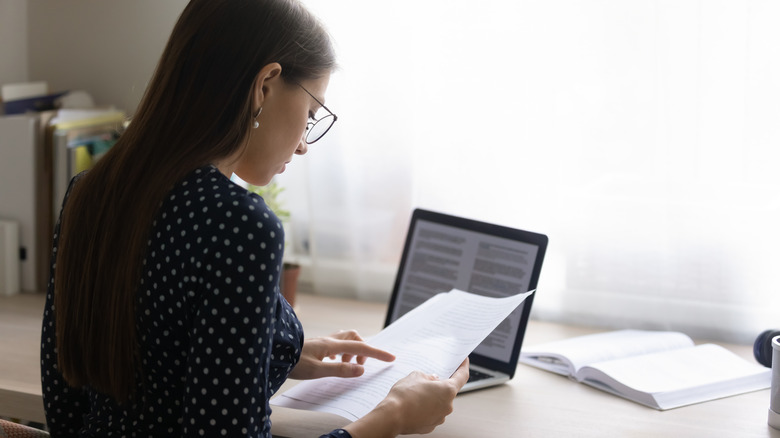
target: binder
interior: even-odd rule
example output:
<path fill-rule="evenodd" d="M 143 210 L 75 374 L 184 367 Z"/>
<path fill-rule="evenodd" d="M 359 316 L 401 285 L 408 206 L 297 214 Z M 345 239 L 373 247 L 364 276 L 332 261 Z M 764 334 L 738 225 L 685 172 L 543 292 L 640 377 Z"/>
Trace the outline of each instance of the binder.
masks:
<path fill-rule="evenodd" d="M 84 111 L 72 112 L 65 112 L 61 111 L 57 118 L 53 119 L 48 128 L 47 140 L 49 145 L 45 148 L 50 152 L 52 175 L 52 197 L 51 212 L 52 226 L 56 222 L 70 179 L 79 173 L 92 167 L 97 160 L 113 145 L 124 126 L 126 119 L 125 113 L 118 111 L 112 111 L 88 112 Z"/>

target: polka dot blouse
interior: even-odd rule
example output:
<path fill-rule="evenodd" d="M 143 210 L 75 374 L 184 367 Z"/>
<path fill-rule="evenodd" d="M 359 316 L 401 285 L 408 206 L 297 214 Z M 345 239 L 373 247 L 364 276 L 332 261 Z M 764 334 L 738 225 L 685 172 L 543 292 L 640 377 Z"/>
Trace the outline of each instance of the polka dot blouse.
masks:
<path fill-rule="evenodd" d="M 291 307 L 281 296 L 278 288 L 284 241 L 281 223 L 260 197 L 236 185 L 211 165 L 194 171 L 174 188 L 163 203 L 152 228 L 136 303 L 136 325 L 143 371 L 135 403 L 119 406 L 108 397 L 86 387 L 78 389 L 68 387 L 57 370 L 56 360 L 53 296 L 53 281 L 49 283 L 42 331 L 41 360 L 42 387 L 47 423 L 53 436 L 269 437 L 271 425 L 269 399 L 278 390 L 299 358 L 303 340 L 303 330 Z M 337 430 L 326 436 L 349 437 L 347 431 Z M 57 252 L 58 228 L 55 232 L 53 255 Z M 53 256 L 52 279 L 56 261 Z"/>

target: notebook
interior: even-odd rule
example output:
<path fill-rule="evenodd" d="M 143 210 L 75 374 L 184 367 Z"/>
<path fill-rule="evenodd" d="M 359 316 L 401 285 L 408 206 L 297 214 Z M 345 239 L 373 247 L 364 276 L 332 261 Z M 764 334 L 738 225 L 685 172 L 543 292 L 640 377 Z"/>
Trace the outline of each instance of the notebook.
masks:
<path fill-rule="evenodd" d="M 536 289 L 548 242 L 546 235 L 416 208 L 413 212 L 385 321 L 385 327 L 437 293 L 450 291 L 454 288 L 486 296 L 504 297 Z M 534 293 L 496 328 L 470 355 L 470 379 L 460 392 L 493 386 L 508 381 L 514 376 L 533 301 Z"/>

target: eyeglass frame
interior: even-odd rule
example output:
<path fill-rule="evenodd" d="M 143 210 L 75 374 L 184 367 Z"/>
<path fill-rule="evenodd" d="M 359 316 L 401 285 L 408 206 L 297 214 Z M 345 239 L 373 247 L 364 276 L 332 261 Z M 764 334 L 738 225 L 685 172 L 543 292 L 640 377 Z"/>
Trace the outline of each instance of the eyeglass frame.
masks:
<path fill-rule="evenodd" d="M 328 112 L 328 114 L 315 121 L 307 121 L 306 134 L 304 138 L 307 144 L 312 144 L 318 141 L 326 135 L 333 126 L 338 119 L 337 115 L 334 113 L 318 99 L 304 87 L 300 83 L 296 82 L 294 83 L 302 89 L 324 109 Z M 329 126 L 327 127 L 321 135 L 312 141 L 308 139 L 309 134 L 317 123 L 319 123 L 323 120 L 329 116 L 332 116 L 333 119 Z"/>

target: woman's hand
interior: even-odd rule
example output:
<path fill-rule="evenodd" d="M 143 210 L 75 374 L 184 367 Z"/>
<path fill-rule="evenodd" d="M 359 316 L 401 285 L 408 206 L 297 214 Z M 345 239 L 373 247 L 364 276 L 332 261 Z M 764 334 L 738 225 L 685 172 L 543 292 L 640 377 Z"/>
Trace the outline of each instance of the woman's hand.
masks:
<path fill-rule="evenodd" d="M 362 375 L 364 371 L 363 365 L 368 358 L 373 358 L 387 362 L 395 360 L 395 356 L 390 353 L 368 345 L 353 329 L 339 332 L 327 337 L 315 338 L 305 340 L 299 361 L 290 374 L 290 378 L 301 380 L 332 376 L 341 377 L 356 377 Z M 325 357 L 334 359 L 341 354 L 341 362 L 322 362 Z M 352 362 L 353 357 L 357 360 Z"/>
<path fill-rule="evenodd" d="M 466 359 L 449 379 L 441 380 L 437 377 L 419 372 L 414 372 L 395 384 L 386 398 L 370 413 L 344 428 L 355 438 L 368 437 L 393 437 L 400 434 L 419 434 L 428 433 L 444 422 L 446 416 L 452 412 L 454 399 L 458 392 L 469 379 L 468 359 Z"/>

